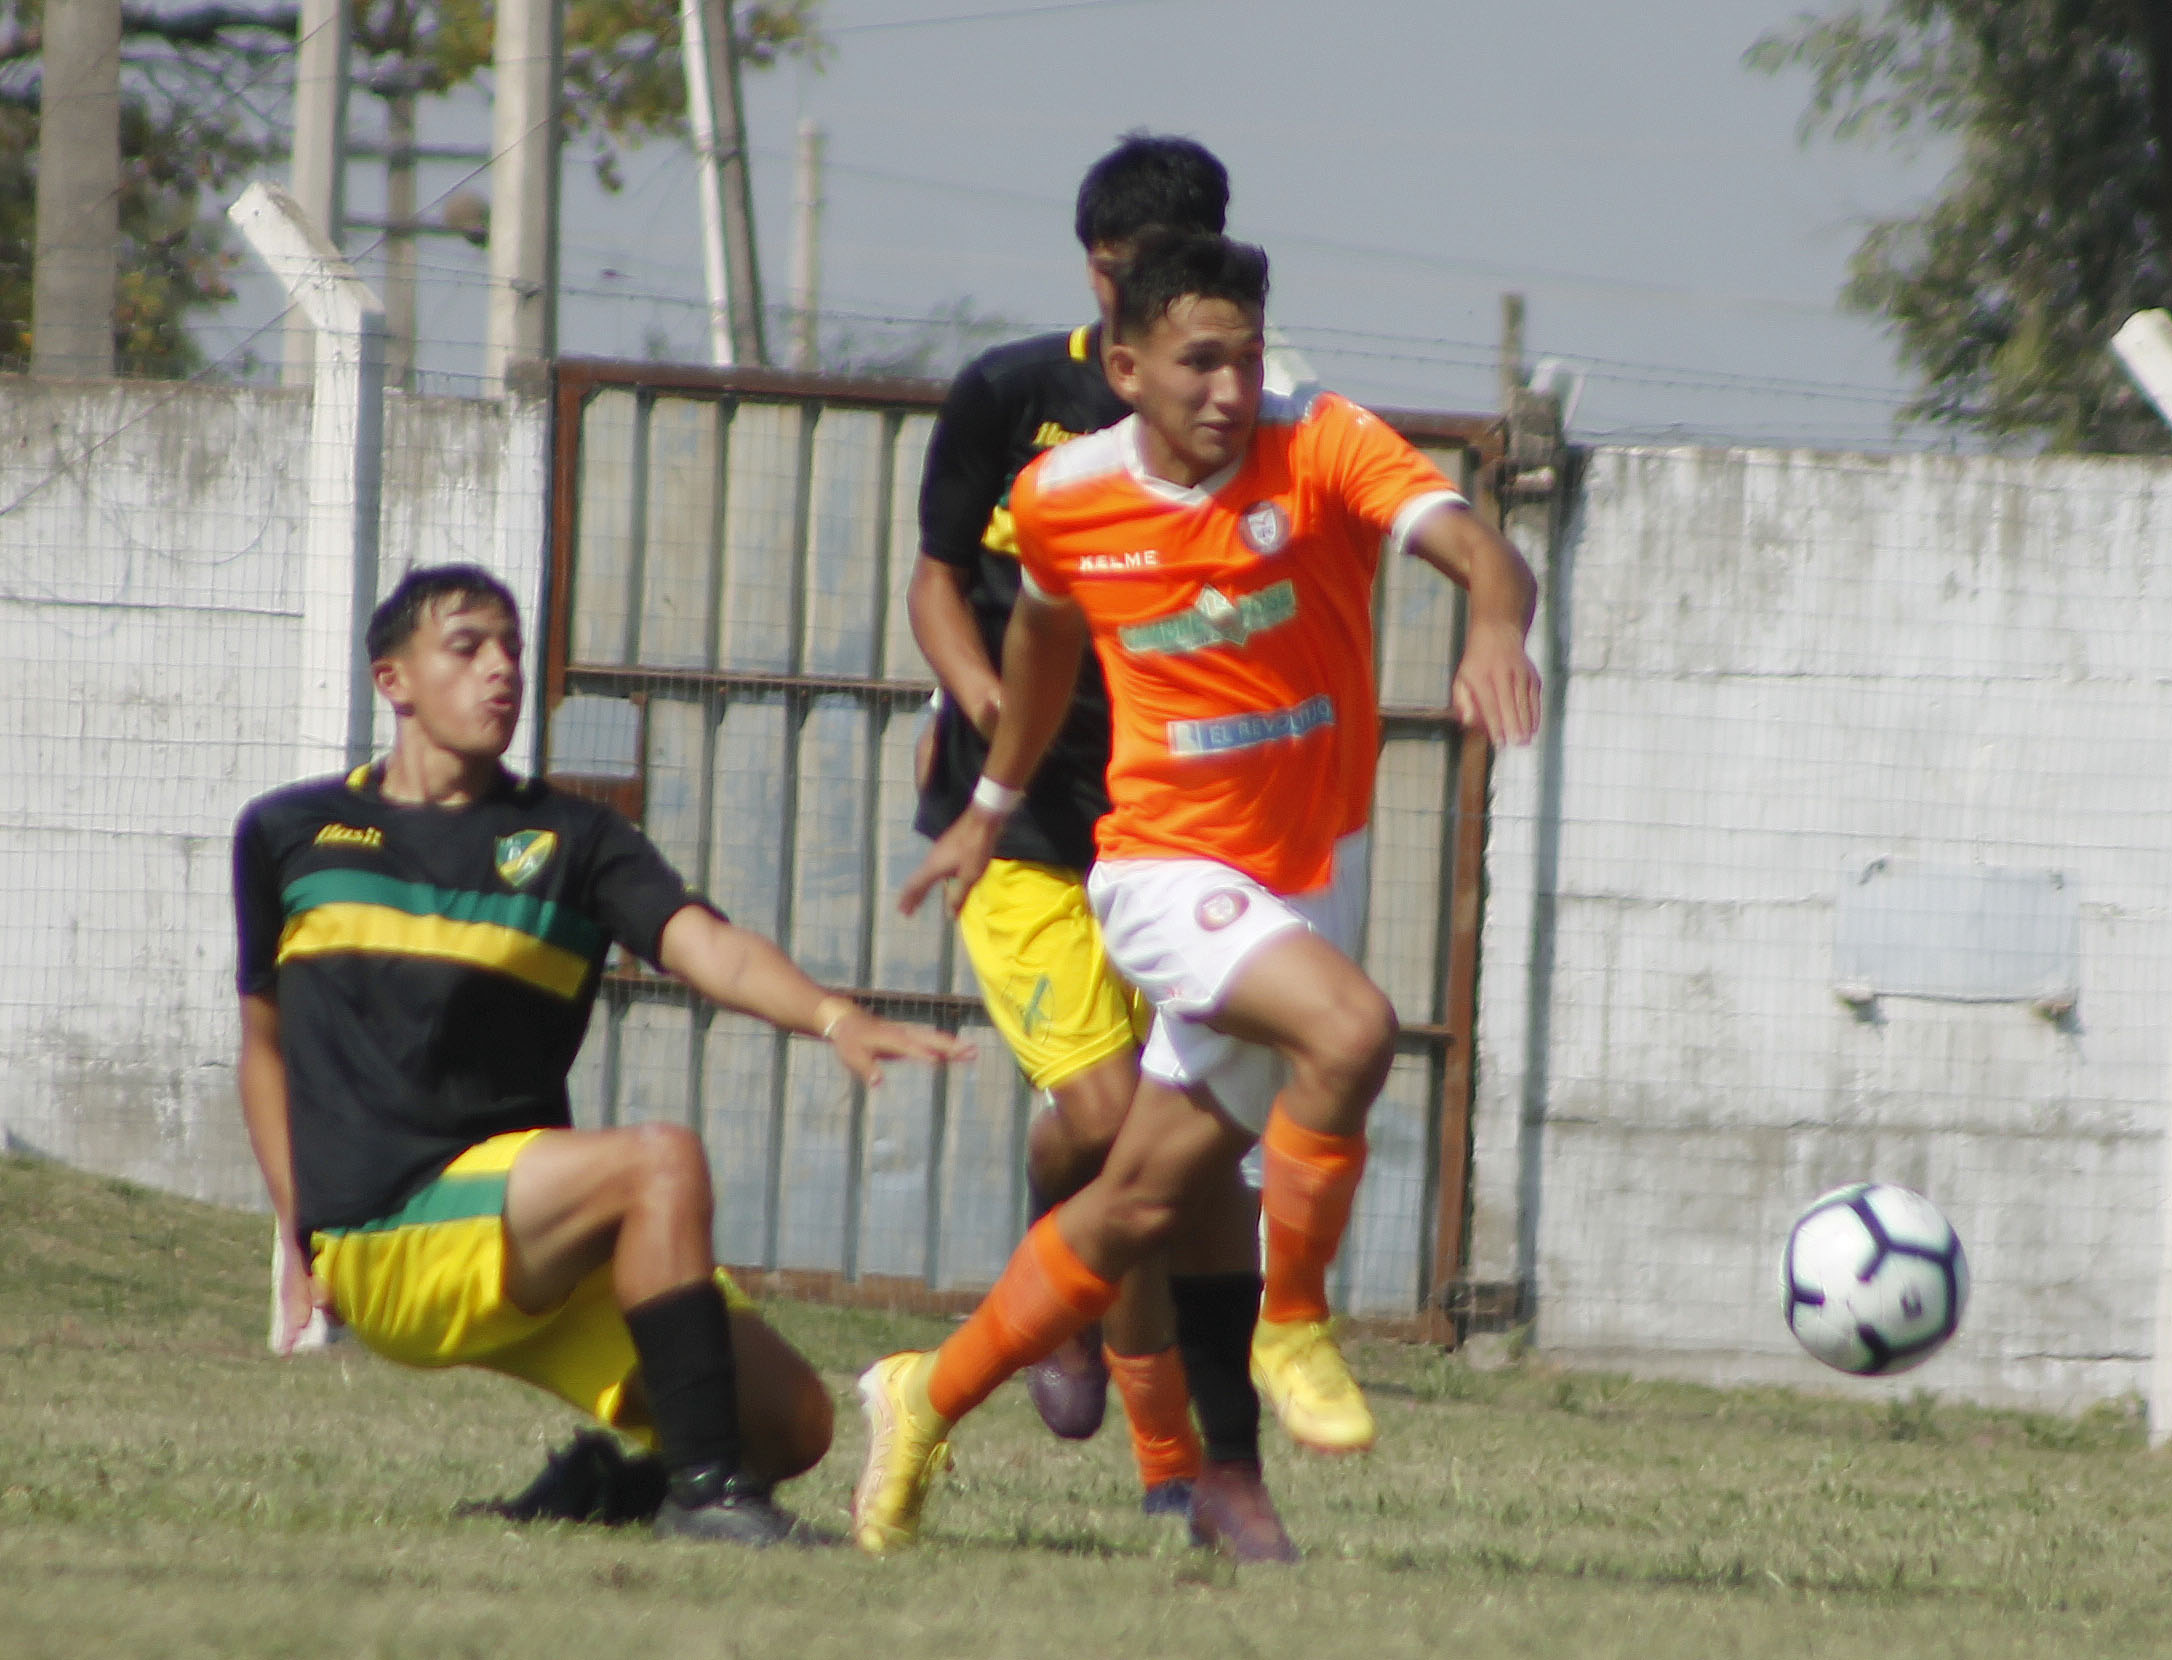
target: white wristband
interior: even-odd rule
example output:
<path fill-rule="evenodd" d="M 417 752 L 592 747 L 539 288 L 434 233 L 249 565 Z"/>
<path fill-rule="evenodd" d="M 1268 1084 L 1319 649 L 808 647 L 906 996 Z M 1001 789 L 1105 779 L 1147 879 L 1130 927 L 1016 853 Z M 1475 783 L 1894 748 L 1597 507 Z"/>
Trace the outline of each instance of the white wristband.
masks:
<path fill-rule="evenodd" d="M 983 775 L 978 780 L 972 793 L 972 804 L 999 817 L 1008 817 L 1023 800 L 1025 791 L 1002 784 Z"/>

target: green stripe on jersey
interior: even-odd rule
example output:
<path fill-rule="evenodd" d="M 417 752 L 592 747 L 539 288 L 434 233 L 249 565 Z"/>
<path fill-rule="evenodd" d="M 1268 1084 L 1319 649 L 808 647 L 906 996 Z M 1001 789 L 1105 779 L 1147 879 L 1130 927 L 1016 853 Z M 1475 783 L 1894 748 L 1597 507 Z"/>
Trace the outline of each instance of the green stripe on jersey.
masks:
<path fill-rule="evenodd" d="M 412 1196 L 403 1207 L 389 1215 L 347 1228 L 324 1228 L 317 1231 L 329 1236 L 392 1231 L 401 1228 L 463 1221 L 502 1215 L 508 1179 L 507 1172 L 442 1175 Z"/>
<path fill-rule="evenodd" d="M 502 894 L 441 888 L 365 871 L 327 870 L 300 877 L 283 890 L 282 903 L 289 919 L 322 905 L 341 903 L 371 904 L 415 916 L 500 925 L 586 957 L 601 951 L 607 942 L 603 933 L 590 919 L 564 905 L 523 894 Z"/>

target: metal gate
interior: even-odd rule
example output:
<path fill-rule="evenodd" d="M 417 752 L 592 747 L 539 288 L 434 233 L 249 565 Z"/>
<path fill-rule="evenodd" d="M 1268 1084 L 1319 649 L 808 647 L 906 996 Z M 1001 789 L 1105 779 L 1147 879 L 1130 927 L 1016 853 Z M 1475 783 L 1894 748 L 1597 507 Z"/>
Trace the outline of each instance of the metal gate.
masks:
<path fill-rule="evenodd" d="M 894 896 L 926 846 L 912 831 L 912 750 L 933 684 L 908 630 L 903 597 L 917 549 L 917 484 L 940 385 L 568 359 L 556 366 L 544 766 L 556 783 L 615 802 L 733 919 L 774 937 L 816 978 L 879 1008 L 977 1035 L 979 1059 L 951 1069 L 896 1066 L 872 1095 L 851 1082 L 824 1048 L 708 1007 L 630 959 L 613 963 L 574 1082 L 576 1117 L 587 1125 L 669 1120 L 698 1128 L 715 1165 L 719 1259 L 799 1290 L 906 1306 L 959 1306 L 994 1277 L 1022 1230 L 1029 1091 L 982 1014 L 970 970 L 939 905 L 904 920 Z M 1334 1288 L 1344 1309 L 1450 1336 L 1472 1301 L 1459 1279 L 1465 1231 L 1470 1073 L 1486 767 L 1484 740 L 1465 740 L 1443 707 L 1463 624 L 1460 594 L 1415 560 L 1385 570 L 1377 600 L 1384 727 L 1365 962 L 1404 1020 L 1399 1058 L 1371 1121 L 1371 1157 Z M 1501 450 L 1494 417 L 1382 413 L 1470 489 Z"/>

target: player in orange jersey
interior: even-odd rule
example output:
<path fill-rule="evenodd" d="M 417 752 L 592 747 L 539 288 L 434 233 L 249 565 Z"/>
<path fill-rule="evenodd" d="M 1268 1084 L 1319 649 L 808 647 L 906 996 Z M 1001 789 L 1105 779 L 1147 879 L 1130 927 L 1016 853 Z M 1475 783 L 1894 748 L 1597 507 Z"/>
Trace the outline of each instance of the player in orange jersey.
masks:
<path fill-rule="evenodd" d="M 882 1360 L 860 1382 L 873 1433 L 853 1517 L 858 1543 L 879 1552 L 910 1540 L 952 1424 L 1009 1374 L 1100 1313 L 1129 1266 L 1170 1238 L 1196 1190 L 1258 1136 L 1265 1147 L 1266 1289 L 1259 1313 L 1263 1380 L 1297 1439 L 1352 1451 L 1371 1445 L 1373 1420 L 1328 1332 L 1324 1273 L 1338 1250 L 1364 1160 L 1366 1115 L 1393 1058 L 1394 1010 L 1347 954 L 1359 903 L 1378 734 L 1370 598 L 1382 548 L 1417 556 L 1469 590 L 1469 628 L 1449 699 L 1457 717 L 1497 742 L 1526 743 L 1536 729 L 1540 683 L 1524 647 L 1537 591 L 1527 565 L 1418 454 L 1373 416 L 1332 394 L 1262 404 L 1266 256 L 1217 236 L 1146 238 L 1120 282 L 1108 376 L 1135 416 L 1049 453 L 1022 474 L 1012 494 L 1026 585 L 1005 642 L 1001 718 L 974 802 L 905 887 L 908 912 L 941 883 L 961 902 L 1061 719 L 1078 660 L 1090 637 L 1110 687 L 1115 737 L 1090 892 L 1112 963 L 1156 1005 L 1138 1094 L 1099 1177 L 1035 1225 L 978 1311 L 937 1352 Z M 1194 1537 L 1255 1560 L 1293 1557 L 1254 1459 L 1208 1461 L 1194 1489 Z M 1251 1343 L 1250 1314 L 1231 1320 L 1230 1343 Z"/>
<path fill-rule="evenodd" d="M 1108 809 L 1109 706 L 1097 665 L 1084 662 L 1066 722 L 995 847 L 990 867 L 956 921 L 992 1021 L 1049 1107 L 1033 1119 L 1025 1152 L 1034 1219 L 1092 1179 L 1137 1089 L 1137 1054 L 1152 1011 L 1108 966 L 1085 890 L 1096 822 Z M 967 811 L 999 709 L 1001 645 L 1021 581 L 1008 497 L 1014 478 L 1038 453 L 1129 416 L 1103 372 L 1104 319 L 1087 326 L 996 347 L 957 375 L 930 437 L 920 499 L 921 551 L 906 599 L 915 637 L 943 689 L 914 826 L 932 840 Z M 1120 1389 L 1149 1514 L 1183 1514 L 1203 1451 L 1179 1351 L 1185 1325 L 1178 1308 L 1226 1295 L 1221 1282 L 1170 1281 L 1165 1261 L 1138 1268 L 1104 1324 L 1081 1332 L 1025 1372 L 1028 1393 L 1055 1434 L 1081 1440 L 1100 1428 L 1112 1373 Z M 1100 313 L 1113 303 L 1112 277 L 1136 237 L 1155 227 L 1221 231 L 1230 189 L 1224 166 L 1195 140 L 1133 131 L 1088 170 L 1078 190 L 1075 225 Z M 1209 1381 L 1199 1424 L 1211 1441 L 1223 1416 L 1256 1426 L 1258 1408 L 1249 1386 L 1217 1392 Z"/>

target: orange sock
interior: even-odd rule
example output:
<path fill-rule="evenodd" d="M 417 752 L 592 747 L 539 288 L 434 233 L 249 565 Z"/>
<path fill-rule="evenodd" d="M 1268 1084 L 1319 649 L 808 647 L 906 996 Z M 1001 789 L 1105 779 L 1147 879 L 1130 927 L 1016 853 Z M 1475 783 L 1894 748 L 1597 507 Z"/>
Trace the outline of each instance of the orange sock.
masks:
<path fill-rule="evenodd" d="M 1261 1200 L 1267 1225 L 1261 1318 L 1275 1322 L 1328 1319 L 1325 1272 L 1339 1249 L 1367 1155 L 1364 1135 L 1334 1136 L 1307 1130 L 1285 1116 L 1278 1105 L 1271 1114 L 1262 1139 L 1264 1176 Z"/>
<path fill-rule="evenodd" d="M 966 1322 L 939 1347 L 927 1386 L 929 1403 L 938 1415 L 951 1423 L 978 1405 L 1010 1374 L 1049 1353 L 1064 1340 L 1102 1315 L 1115 1299 L 1118 1284 L 1101 1278 L 1078 1257 L 1056 1227 L 1060 1206 L 1032 1226 L 997 1281 Z"/>
<path fill-rule="evenodd" d="M 1186 1376 L 1179 1351 L 1174 1347 L 1146 1356 L 1126 1356 L 1104 1346 L 1104 1359 L 1121 1397 L 1130 1426 L 1132 1445 L 1143 1486 L 1153 1488 L 1172 1480 L 1196 1478 L 1203 1460 L 1202 1444 L 1192 1419 Z"/>

